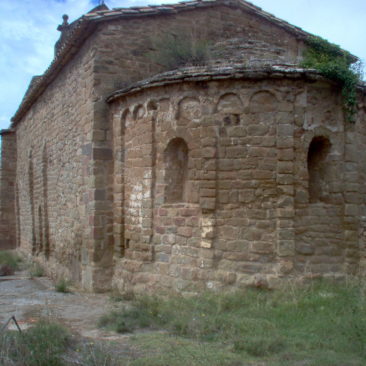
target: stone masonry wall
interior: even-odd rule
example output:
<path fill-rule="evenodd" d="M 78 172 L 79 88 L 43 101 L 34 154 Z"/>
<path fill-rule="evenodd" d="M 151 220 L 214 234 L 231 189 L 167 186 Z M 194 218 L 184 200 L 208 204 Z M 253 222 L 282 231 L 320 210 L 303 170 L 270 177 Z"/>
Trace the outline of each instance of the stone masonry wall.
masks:
<path fill-rule="evenodd" d="M 347 134 L 346 129 L 350 128 L 344 121 L 341 98 L 338 89 L 321 86 L 308 89 L 306 96 L 298 95 L 302 108 L 299 108 L 294 132 L 296 137 L 294 147 L 296 152 L 295 175 L 296 194 L 295 201 L 296 269 L 307 274 L 345 272 L 349 246 L 354 245 L 358 242 L 357 236 L 351 238 L 347 236 L 347 220 L 349 220 L 347 212 L 348 184 L 352 183 L 347 176 L 347 168 L 350 162 L 346 154 L 347 146 L 346 142 Z M 315 137 L 322 137 L 329 146 L 325 148 L 324 166 L 314 167 L 320 176 L 313 193 L 310 188 L 311 174 L 309 160 L 309 148 Z M 356 174 L 354 184 L 358 183 L 357 169 L 353 166 L 352 171 Z M 315 152 L 320 156 L 322 151 Z M 311 110 L 306 106 L 311 105 Z"/>
<path fill-rule="evenodd" d="M 303 44 L 295 39 L 292 35 L 255 15 L 249 15 L 234 7 L 223 5 L 175 14 L 123 19 L 100 24 L 98 29 L 88 38 L 77 55 L 68 61 L 56 78 L 16 126 L 18 160 L 16 184 L 17 235 L 21 250 L 30 253 L 46 263 L 50 274 L 68 276 L 88 289 L 103 290 L 109 287 L 113 269 L 113 243 L 114 237 L 112 207 L 114 163 L 112 159 L 112 136 L 105 99 L 116 88 L 155 73 L 161 68 L 153 63 L 148 54 L 154 47 L 155 41 L 168 32 L 187 32 L 194 37 L 202 36 L 218 44 L 218 49 L 232 55 L 236 62 L 243 62 L 247 54 L 257 60 L 259 50 L 263 50 L 263 59 L 294 62 L 298 60 Z M 236 52 L 238 42 L 251 47 L 256 52 Z M 131 166 L 130 171 L 131 176 L 142 173 Z M 149 159 L 149 152 L 145 152 L 143 160 Z M 221 45 L 231 39 L 227 48 Z M 150 212 L 145 220 L 153 220 Z M 132 245 L 134 239 L 125 237 Z M 152 235 L 143 232 L 144 238 Z M 143 182 L 153 178 L 144 178 Z"/>
<path fill-rule="evenodd" d="M 347 153 L 347 130 L 355 129 L 344 121 L 339 89 L 325 82 L 309 83 L 304 81 L 273 80 L 243 81 L 188 82 L 150 89 L 123 97 L 114 102 L 111 116 L 113 125 L 114 173 L 114 207 L 115 269 L 112 285 L 123 291 L 177 290 L 185 292 L 245 286 L 251 284 L 258 286 L 275 283 L 280 277 L 293 275 L 353 273 L 360 263 L 354 249 L 359 246 L 358 236 L 352 234 L 359 226 L 356 216 L 352 216 L 350 201 L 355 199 L 355 195 L 349 193 L 361 182 Z M 184 194 L 180 202 L 166 203 L 167 182 L 174 182 L 174 177 L 170 180 L 166 177 L 174 171 L 169 164 L 174 164 L 174 158 L 166 160 L 170 142 L 183 140 L 188 148 L 188 176 L 182 181 Z M 323 153 L 319 147 L 314 153 L 316 165 L 314 174 L 309 149 L 314 137 L 322 141 L 329 139 L 330 147 L 325 143 Z M 309 175 L 325 192 L 316 203 L 309 196 Z M 365 138 L 359 136 L 361 144 Z"/>
<path fill-rule="evenodd" d="M 1 157 L 0 180 L 0 249 L 14 249 L 16 246 L 16 211 L 15 188 L 14 181 L 15 183 L 16 161 L 16 137 L 14 132 L 9 130 L 3 130 L 1 133 Z"/>
<path fill-rule="evenodd" d="M 360 239 L 358 248 L 360 260 L 360 273 L 365 276 L 366 270 L 366 186 L 364 183 L 366 180 L 366 149 L 363 148 L 364 141 L 366 141 L 366 95 L 365 94 L 359 98 L 357 119 L 354 128 L 354 135 L 352 140 L 349 140 L 349 144 L 350 148 L 353 147 L 353 157 L 355 164 L 349 164 L 350 183 L 348 185 L 348 190 L 357 194 L 358 204 L 354 210 L 359 219 L 359 230 L 358 234 Z M 351 176 L 351 168 L 355 168 L 355 165 L 358 172 L 359 182 L 355 182 L 354 176 Z"/>
<path fill-rule="evenodd" d="M 112 248 L 113 231 L 112 210 L 111 197 L 113 193 L 113 179 L 120 179 L 115 171 L 117 163 L 112 160 L 113 153 L 115 159 L 120 160 L 122 152 L 112 153 L 113 147 L 112 135 L 116 137 L 108 119 L 109 109 L 104 99 L 116 89 L 154 74 L 161 70 L 161 66 L 154 63 L 151 54 L 154 50 L 156 42 L 168 33 L 177 34 L 190 34 L 194 37 L 208 39 L 217 48 L 216 56 L 227 60 L 231 58 L 236 62 L 255 62 L 260 58 L 269 62 L 286 62 L 295 63 L 299 61 L 304 45 L 289 33 L 271 23 L 230 6 L 222 6 L 157 16 L 127 18 L 101 23 L 93 38 L 97 51 L 94 62 L 95 88 L 93 133 L 93 146 L 103 152 L 103 157 L 97 162 L 95 157 L 93 170 L 95 177 L 93 187 L 98 193 L 91 225 L 94 234 L 94 252 L 101 265 L 94 268 L 94 283 L 98 282 L 100 287 L 106 286 L 113 267 Z M 146 183 L 154 179 L 149 176 L 151 168 L 147 169 L 146 164 L 150 164 L 152 151 L 149 142 L 141 141 L 138 133 L 135 138 L 125 135 L 124 139 L 137 150 L 142 142 L 144 151 L 142 156 L 133 156 L 126 166 L 125 187 L 131 176 L 141 176 L 141 187 L 131 195 L 140 195 Z M 147 216 L 143 221 L 153 220 L 153 213 L 146 213 L 151 207 L 136 207 L 128 207 L 129 210 L 144 211 Z M 152 236 L 143 228 L 144 242 L 146 246 L 146 256 L 151 256 L 148 237 Z M 127 232 L 127 237 L 123 239 L 129 241 L 132 250 L 135 239 Z M 144 125 L 144 136 L 148 136 L 152 127 Z M 139 224 L 132 221 L 126 224 L 134 226 Z M 235 47 L 239 42 L 243 47 Z M 251 51 L 245 50 L 245 44 Z"/>
<path fill-rule="evenodd" d="M 92 40 L 89 40 L 81 49 L 76 57 L 66 65 L 59 75 L 39 98 L 16 127 L 17 147 L 17 168 L 16 181 L 19 249 L 44 264 L 46 271 L 53 277 L 61 276 L 83 284 L 87 288 L 92 288 L 91 269 L 93 265 L 93 230 L 90 222 L 93 216 L 92 211 L 96 194 L 93 188 L 93 157 L 100 152 L 92 147 L 94 111 L 93 107 L 94 91 L 93 65 L 95 52 Z"/>

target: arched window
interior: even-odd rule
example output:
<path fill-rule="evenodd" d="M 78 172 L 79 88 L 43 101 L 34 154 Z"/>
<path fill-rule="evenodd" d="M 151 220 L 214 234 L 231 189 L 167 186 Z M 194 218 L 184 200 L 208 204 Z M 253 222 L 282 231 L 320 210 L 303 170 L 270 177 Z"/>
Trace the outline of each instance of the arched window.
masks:
<path fill-rule="evenodd" d="M 327 197 L 329 193 L 328 183 L 331 177 L 330 176 L 329 162 L 327 162 L 327 157 L 328 157 L 331 145 L 328 139 L 322 136 L 317 136 L 319 137 L 314 137 L 309 146 L 308 154 L 307 158 L 307 162 L 309 181 L 309 201 L 312 203 L 324 201 Z"/>
<path fill-rule="evenodd" d="M 164 153 L 165 173 L 165 202 L 170 203 L 183 202 L 186 198 L 186 189 L 188 173 L 188 147 L 185 141 L 180 138 L 175 138 L 170 141 Z"/>

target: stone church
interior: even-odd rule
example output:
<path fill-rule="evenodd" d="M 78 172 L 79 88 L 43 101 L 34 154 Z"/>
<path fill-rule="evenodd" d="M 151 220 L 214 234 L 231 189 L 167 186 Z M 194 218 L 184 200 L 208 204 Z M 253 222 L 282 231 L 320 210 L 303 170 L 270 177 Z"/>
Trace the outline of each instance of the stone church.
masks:
<path fill-rule="evenodd" d="M 196 0 L 172 5 L 110 9 L 105 5 L 98 6 L 69 25 L 66 15 L 58 29 L 61 33 L 52 63 L 43 75 L 34 77 L 8 129 L 2 131 L 2 154 L 0 184 L 0 248 L 16 248 L 43 265 L 50 276 L 68 278 L 88 291 L 102 291 L 114 288 L 120 291 L 175 291 L 190 293 L 209 289 L 218 290 L 265 284 L 271 286 L 287 277 L 339 276 L 362 273 L 365 266 L 366 188 L 366 92 L 362 84 L 358 90 L 358 106 L 354 123 L 345 118 L 341 87 L 313 70 L 300 67 L 310 34 L 243 0 Z M 158 62 L 159 46 L 168 35 L 173 39 L 207 40 L 211 56 L 205 64 L 180 65 L 172 71 Z"/>

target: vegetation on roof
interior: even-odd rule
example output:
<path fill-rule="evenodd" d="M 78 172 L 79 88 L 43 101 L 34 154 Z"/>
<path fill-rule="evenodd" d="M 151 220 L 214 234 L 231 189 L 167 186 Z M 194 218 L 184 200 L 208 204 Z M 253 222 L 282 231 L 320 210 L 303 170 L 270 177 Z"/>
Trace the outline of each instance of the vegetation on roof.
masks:
<path fill-rule="evenodd" d="M 168 34 L 153 40 L 153 43 L 155 50 L 149 54 L 151 60 L 166 70 L 170 70 L 186 66 L 193 66 L 206 65 L 210 58 L 210 41 L 186 32 L 178 31 L 177 34 Z"/>
<path fill-rule="evenodd" d="M 308 68 L 313 68 L 317 70 L 325 77 L 335 81 L 341 85 L 342 89 L 343 103 L 346 116 L 348 121 L 354 122 L 356 111 L 357 98 L 356 88 L 362 77 L 361 68 L 362 66 L 360 61 L 355 62 L 355 57 L 348 52 L 343 50 L 337 45 L 333 44 L 322 38 L 317 36 L 312 36 L 307 41 L 309 47 L 305 50 L 302 66 Z"/>

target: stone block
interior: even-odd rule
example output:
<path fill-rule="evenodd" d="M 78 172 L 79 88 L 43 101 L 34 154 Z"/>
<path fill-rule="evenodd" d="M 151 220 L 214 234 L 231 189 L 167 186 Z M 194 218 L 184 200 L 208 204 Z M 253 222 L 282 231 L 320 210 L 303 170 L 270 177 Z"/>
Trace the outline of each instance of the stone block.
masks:
<path fill-rule="evenodd" d="M 293 173 L 294 169 L 294 164 L 291 162 L 279 161 L 277 165 L 277 172 L 280 174 L 289 174 Z"/>
<path fill-rule="evenodd" d="M 290 148 L 280 149 L 278 151 L 278 160 L 281 161 L 290 161 L 294 160 L 294 150 Z"/>
<path fill-rule="evenodd" d="M 216 155 L 216 148 L 212 147 L 206 147 L 201 150 L 201 157 L 206 158 L 214 158 Z"/>
<path fill-rule="evenodd" d="M 280 136 L 289 137 L 293 136 L 294 132 L 294 125 L 292 124 L 279 124 L 277 127 L 277 135 Z"/>
<path fill-rule="evenodd" d="M 170 261 L 170 255 L 169 255 L 165 253 L 157 253 L 155 256 L 155 258 L 156 262 L 160 262 L 167 263 Z"/>
<path fill-rule="evenodd" d="M 216 199 L 214 198 L 207 198 L 201 197 L 200 200 L 200 205 L 203 211 L 204 210 L 214 210 L 216 205 Z"/>
<path fill-rule="evenodd" d="M 212 240 L 208 239 L 202 239 L 200 242 L 200 247 L 203 248 L 208 249 L 212 248 L 213 242 L 212 244 Z"/>
<path fill-rule="evenodd" d="M 247 130 L 245 127 L 241 126 L 236 126 L 234 127 L 229 127 L 226 129 L 228 137 L 243 137 L 247 136 Z"/>
<path fill-rule="evenodd" d="M 283 257 L 293 256 L 295 253 L 295 242 L 292 240 L 278 240 L 277 245 L 277 252 L 278 256 Z"/>
<path fill-rule="evenodd" d="M 231 285 L 235 283 L 237 278 L 237 274 L 233 272 L 219 271 L 218 271 L 215 277 L 217 281 L 221 282 L 225 285 Z"/>
<path fill-rule="evenodd" d="M 292 185 L 294 182 L 294 176 L 291 174 L 284 174 L 281 173 L 277 174 L 277 183 L 279 184 L 288 185 Z"/>
<path fill-rule="evenodd" d="M 277 147 L 280 148 L 290 148 L 294 146 L 294 141 L 293 137 L 284 136 L 279 136 L 277 139 Z"/>
<path fill-rule="evenodd" d="M 177 230 L 177 234 L 187 238 L 192 237 L 192 227 L 178 227 Z"/>
<path fill-rule="evenodd" d="M 293 208 L 294 206 L 294 198 L 289 196 L 283 196 L 278 199 L 278 207 L 281 208 Z"/>
<path fill-rule="evenodd" d="M 345 207 L 345 215 L 348 216 L 357 216 L 359 213 L 359 209 L 358 205 L 354 204 L 346 204 Z"/>
<path fill-rule="evenodd" d="M 214 189 L 200 189 L 200 196 L 203 197 L 215 197 L 216 195 L 216 190 Z"/>

